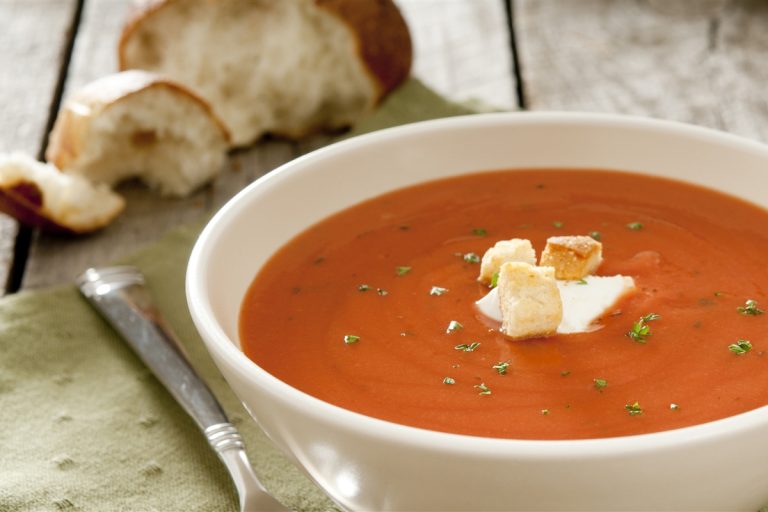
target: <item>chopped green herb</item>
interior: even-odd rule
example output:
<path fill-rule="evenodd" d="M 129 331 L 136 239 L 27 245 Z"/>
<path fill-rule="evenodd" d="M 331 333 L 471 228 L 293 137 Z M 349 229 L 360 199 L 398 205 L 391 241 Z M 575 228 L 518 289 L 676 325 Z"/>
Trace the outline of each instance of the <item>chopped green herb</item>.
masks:
<path fill-rule="evenodd" d="M 638 402 L 637 401 L 633 403 L 625 405 L 625 410 L 627 410 L 630 416 L 634 416 L 643 414 L 643 410 Z"/>
<path fill-rule="evenodd" d="M 638 231 L 642 230 L 644 227 L 643 223 L 637 222 L 632 222 L 627 224 L 626 223 L 626 227 L 631 230 Z"/>
<path fill-rule="evenodd" d="M 463 259 L 465 262 L 472 263 L 480 263 L 481 259 L 477 254 L 473 253 L 467 253 L 463 255 Z"/>
<path fill-rule="evenodd" d="M 472 352 L 476 350 L 480 345 L 480 343 L 478 342 L 472 342 L 469 344 L 460 344 L 455 346 L 454 349 L 457 350 L 467 352 Z"/>
<path fill-rule="evenodd" d="M 763 314 L 764 312 L 763 310 L 757 307 L 757 302 L 752 299 L 747 299 L 744 306 L 737 307 L 737 311 L 741 314 L 747 316 L 755 316 Z"/>
<path fill-rule="evenodd" d="M 647 323 L 661 318 L 660 315 L 653 313 L 649 313 L 638 320 L 637 322 L 633 323 L 631 330 L 626 333 L 626 336 L 638 343 L 646 343 L 648 337 L 651 336 L 650 327 Z"/>
<path fill-rule="evenodd" d="M 495 365 L 491 367 L 496 370 L 500 375 L 506 375 L 510 364 L 509 360 L 501 362 L 500 362 Z"/>
<path fill-rule="evenodd" d="M 477 236 L 483 236 L 487 235 L 487 230 L 483 228 L 474 228 L 472 231 L 473 234 Z"/>
<path fill-rule="evenodd" d="M 561 221 L 553 221 L 552 223 L 553 227 L 558 228 L 558 229 L 563 227 L 564 225 L 565 224 Z"/>
<path fill-rule="evenodd" d="M 386 296 L 390 293 L 386 290 L 381 288 L 377 288 L 377 294 L 381 296 Z"/>
<path fill-rule="evenodd" d="M 715 291 L 714 294 L 715 297 L 719 297 L 723 295 L 724 292 L 720 291 Z"/>
<path fill-rule="evenodd" d="M 445 288 L 437 286 L 433 286 L 428 294 L 434 296 L 439 296 L 444 294 L 449 291 L 447 288 Z"/>
<path fill-rule="evenodd" d="M 358 342 L 360 339 L 360 337 L 356 335 L 345 335 L 343 339 L 345 344 L 352 344 Z"/>
<path fill-rule="evenodd" d="M 370 289 L 369 285 L 365 284 L 362 284 L 357 287 L 358 291 L 365 292 L 369 290 L 371 290 Z"/>
<path fill-rule="evenodd" d="M 752 349 L 752 345 L 750 341 L 743 339 L 738 339 L 737 342 L 728 346 L 729 350 L 734 353 L 738 355 L 742 355 L 748 352 Z"/>
<path fill-rule="evenodd" d="M 451 377 L 445 377 L 442 382 L 447 385 L 451 385 L 455 384 L 455 379 L 454 379 Z"/>
<path fill-rule="evenodd" d="M 589 234 L 590 237 L 597 241 L 600 241 L 601 239 L 601 233 L 598 231 L 591 231 Z"/>
<path fill-rule="evenodd" d="M 542 409 L 541 412 L 541 414 L 545 416 L 548 415 L 549 415 L 550 412 L 549 409 Z"/>
<path fill-rule="evenodd" d="M 608 385 L 607 380 L 599 378 L 593 378 L 594 386 L 597 390 L 601 391 Z"/>
<path fill-rule="evenodd" d="M 491 281 L 491 288 L 494 288 L 498 286 L 498 280 L 501 272 L 497 271 L 493 273 Z"/>
<path fill-rule="evenodd" d="M 397 266 L 395 270 L 397 276 L 403 276 L 409 273 L 412 269 L 412 267 L 408 266 Z"/>
<path fill-rule="evenodd" d="M 463 325 L 457 321 L 453 320 L 451 320 L 446 330 L 447 333 L 449 333 L 457 331 L 461 329 L 463 329 Z"/>
<path fill-rule="evenodd" d="M 475 385 L 474 387 L 480 390 L 479 394 L 482 395 L 491 395 L 491 391 L 485 383 L 480 383 L 482 384 Z"/>
<path fill-rule="evenodd" d="M 571 373 L 571 371 L 569 370 L 565 370 L 560 372 L 560 376 L 565 377 L 569 376 Z"/>
<path fill-rule="evenodd" d="M 583 278 L 578 281 L 577 282 L 578 285 L 586 285 L 589 283 Z"/>
<path fill-rule="evenodd" d="M 676 411 L 680 409 L 680 407 L 679 405 L 675 403 L 671 403 L 669 407 L 670 407 L 671 410 Z"/>

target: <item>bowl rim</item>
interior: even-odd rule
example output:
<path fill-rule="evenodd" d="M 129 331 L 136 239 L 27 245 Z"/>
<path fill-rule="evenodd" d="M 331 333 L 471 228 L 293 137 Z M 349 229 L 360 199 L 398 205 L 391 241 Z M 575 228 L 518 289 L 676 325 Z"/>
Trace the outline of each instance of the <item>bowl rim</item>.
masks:
<path fill-rule="evenodd" d="M 276 399 L 291 403 L 316 419 L 335 423 L 339 429 L 362 431 L 371 436 L 406 445 L 426 446 L 438 451 L 457 453 L 471 453 L 496 458 L 510 457 L 544 459 L 611 457 L 700 443 L 714 438 L 733 436 L 768 425 L 768 405 L 718 420 L 675 429 L 643 434 L 602 438 L 549 440 L 496 438 L 451 433 L 400 424 L 354 412 L 310 395 L 277 378 L 248 358 L 225 333 L 215 316 L 206 298 L 206 288 L 203 277 L 216 233 L 240 212 L 245 198 L 268 183 L 277 182 L 290 173 L 300 172 L 315 160 L 389 139 L 438 130 L 494 125 L 557 124 L 649 129 L 654 131 L 728 145 L 742 151 L 758 153 L 768 160 L 768 145 L 725 132 L 681 122 L 629 115 L 583 112 L 531 111 L 472 114 L 418 122 L 384 129 L 339 141 L 291 160 L 254 181 L 234 196 L 210 219 L 195 243 L 188 262 L 185 282 L 188 307 L 194 323 L 208 350 L 224 360 L 235 371 L 250 382 L 256 383 Z"/>

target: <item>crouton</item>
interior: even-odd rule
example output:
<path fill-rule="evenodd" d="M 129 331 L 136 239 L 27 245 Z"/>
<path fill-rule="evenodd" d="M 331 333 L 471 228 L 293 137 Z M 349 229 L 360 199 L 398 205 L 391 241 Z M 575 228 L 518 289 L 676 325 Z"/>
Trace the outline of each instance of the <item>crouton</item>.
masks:
<path fill-rule="evenodd" d="M 554 267 L 556 278 L 564 280 L 577 280 L 595 272 L 602 261 L 602 244 L 588 236 L 557 236 L 549 238 L 540 259 L 540 265 Z"/>
<path fill-rule="evenodd" d="M 482 258 L 478 281 L 488 285 L 492 283 L 493 277 L 499 270 L 502 265 L 507 262 L 523 262 L 532 265 L 536 265 L 536 253 L 530 241 L 526 239 L 515 239 L 498 241 L 495 245 L 487 250 Z"/>
<path fill-rule="evenodd" d="M 555 278 L 555 270 L 551 267 L 538 267 L 522 262 L 506 262 L 501 267 L 497 285 L 502 316 L 502 333 L 513 339 L 520 339 L 549 336 L 555 333 L 563 317 L 563 309 L 561 297 Z"/>

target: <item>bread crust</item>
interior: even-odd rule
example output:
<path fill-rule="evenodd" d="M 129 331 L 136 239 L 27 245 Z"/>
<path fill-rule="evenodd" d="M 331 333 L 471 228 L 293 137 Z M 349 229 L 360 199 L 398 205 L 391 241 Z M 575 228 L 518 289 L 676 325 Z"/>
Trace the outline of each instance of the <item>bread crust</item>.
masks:
<path fill-rule="evenodd" d="M 0 186 L 0 210 L 16 219 L 23 224 L 32 227 L 39 228 L 46 231 L 65 234 L 76 234 L 76 232 L 51 220 L 42 209 L 42 192 L 36 184 L 30 181 L 23 180 L 11 185 Z"/>
<path fill-rule="evenodd" d="M 86 85 L 66 100 L 58 115 L 50 136 L 45 159 L 61 170 L 69 169 L 82 153 L 87 143 L 91 122 L 107 109 L 118 102 L 138 93 L 154 88 L 165 88 L 185 96 L 198 104 L 220 130 L 226 141 L 230 141 L 229 131 L 213 110 L 209 103 L 191 90 L 158 74 L 140 70 L 129 70 L 105 76 Z"/>
<path fill-rule="evenodd" d="M 357 43 L 357 51 L 368 73 L 378 85 L 377 102 L 408 76 L 412 63 L 412 43 L 407 25 L 398 8 L 392 0 L 372 0 L 368 1 L 352 0 L 314 0 L 316 5 L 338 16 L 350 29 Z"/>

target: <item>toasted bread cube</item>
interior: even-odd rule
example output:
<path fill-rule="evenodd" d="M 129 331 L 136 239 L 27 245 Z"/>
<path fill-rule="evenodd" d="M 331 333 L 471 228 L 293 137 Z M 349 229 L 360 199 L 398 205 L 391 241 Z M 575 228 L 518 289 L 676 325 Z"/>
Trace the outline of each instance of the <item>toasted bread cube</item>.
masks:
<path fill-rule="evenodd" d="M 541 255 L 540 266 L 550 266 L 555 268 L 555 275 L 557 279 L 568 280 L 577 280 L 594 273 L 602 261 L 602 244 L 588 236 L 557 236 L 548 238 L 546 247 Z"/>
<path fill-rule="evenodd" d="M 502 332 L 507 336 L 514 339 L 521 339 L 548 336 L 554 334 L 561 322 L 563 314 L 562 300 L 555 278 L 555 269 L 551 267 L 538 267 L 522 262 L 506 262 L 501 267 L 498 282 L 498 291 L 502 317 Z"/>
<path fill-rule="evenodd" d="M 479 278 L 477 280 L 485 284 L 490 285 L 493 279 L 494 274 L 498 273 L 502 264 L 509 262 L 523 262 L 532 265 L 536 265 L 536 253 L 530 241 L 526 239 L 516 239 L 498 241 L 494 246 L 486 251 L 482 258 Z"/>

